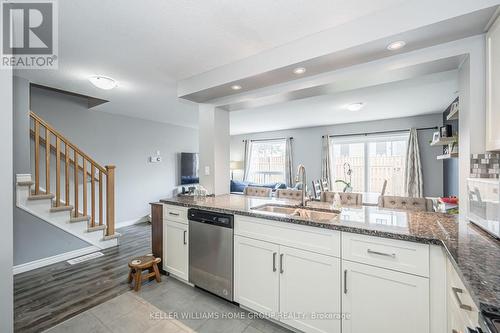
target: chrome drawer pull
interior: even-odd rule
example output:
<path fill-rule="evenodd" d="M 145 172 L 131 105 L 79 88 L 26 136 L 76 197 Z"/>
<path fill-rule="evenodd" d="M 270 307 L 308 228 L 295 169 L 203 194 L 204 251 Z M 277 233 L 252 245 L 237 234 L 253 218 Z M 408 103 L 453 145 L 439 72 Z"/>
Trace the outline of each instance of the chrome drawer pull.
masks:
<path fill-rule="evenodd" d="M 187 238 L 186 240 L 187 236 L 186 238 L 187 234 L 187 231 L 184 231 L 183 234 L 183 241 L 184 245 L 187 245 Z"/>
<path fill-rule="evenodd" d="M 276 267 L 276 258 L 277 254 L 275 251 L 273 254 L 273 272 L 276 272 L 277 268 Z"/>
<path fill-rule="evenodd" d="M 280 254 L 280 273 L 282 274 L 284 273 L 283 264 L 283 258 L 284 254 Z"/>
<path fill-rule="evenodd" d="M 347 288 L 347 270 L 348 269 L 344 270 L 344 294 L 347 294 L 348 289 Z"/>
<path fill-rule="evenodd" d="M 179 214 L 177 213 L 169 212 L 169 215 L 175 216 L 179 216 Z"/>
<path fill-rule="evenodd" d="M 385 256 L 395 258 L 396 256 L 396 254 L 394 253 L 391 254 L 389 253 L 380 252 L 371 250 L 372 249 L 367 249 L 367 253 L 372 254 L 383 256 Z"/>
<path fill-rule="evenodd" d="M 458 294 L 461 294 L 465 292 L 462 289 L 454 287 L 452 287 L 452 290 L 455 296 L 456 300 L 459 305 L 460 308 L 468 311 L 472 311 L 472 307 L 468 305 L 462 303 Z"/>

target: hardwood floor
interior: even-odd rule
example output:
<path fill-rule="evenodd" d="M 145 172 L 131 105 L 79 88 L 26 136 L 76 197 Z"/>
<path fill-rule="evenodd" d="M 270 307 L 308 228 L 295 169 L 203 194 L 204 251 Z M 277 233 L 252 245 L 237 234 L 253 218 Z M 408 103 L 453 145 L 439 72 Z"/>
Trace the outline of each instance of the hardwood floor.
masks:
<path fill-rule="evenodd" d="M 128 261 L 133 257 L 151 253 L 151 228 L 149 224 L 142 223 L 117 230 L 122 234 L 119 246 L 110 249 L 102 250 L 105 255 L 96 259 L 74 265 L 62 262 L 20 274 L 14 276 L 14 331 L 19 332 L 39 332 L 47 329 L 73 316 L 130 290 L 127 282 L 128 270 Z"/>

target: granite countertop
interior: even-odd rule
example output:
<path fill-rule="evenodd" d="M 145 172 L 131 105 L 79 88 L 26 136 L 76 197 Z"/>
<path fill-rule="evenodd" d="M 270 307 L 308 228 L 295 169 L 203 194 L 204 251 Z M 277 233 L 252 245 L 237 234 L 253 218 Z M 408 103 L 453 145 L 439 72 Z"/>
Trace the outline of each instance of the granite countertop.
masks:
<path fill-rule="evenodd" d="M 200 208 L 220 212 L 275 220 L 281 222 L 291 223 L 382 237 L 444 246 L 450 258 L 472 295 L 478 306 L 482 303 L 500 307 L 500 242 L 465 220 L 456 216 L 429 212 L 411 212 L 381 209 L 377 207 L 359 206 L 342 207 L 338 218 L 327 221 L 320 221 L 299 217 L 286 217 L 282 215 L 252 210 L 252 208 L 266 204 L 297 205 L 298 201 L 269 198 L 263 198 L 238 195 L 223 195 L 212 197 L 179 197 L 159 200 L 165 203 L 187 207 Z M 333 209 L 330 203 L 309 202 L 310 206 L 316 209 Z"/>

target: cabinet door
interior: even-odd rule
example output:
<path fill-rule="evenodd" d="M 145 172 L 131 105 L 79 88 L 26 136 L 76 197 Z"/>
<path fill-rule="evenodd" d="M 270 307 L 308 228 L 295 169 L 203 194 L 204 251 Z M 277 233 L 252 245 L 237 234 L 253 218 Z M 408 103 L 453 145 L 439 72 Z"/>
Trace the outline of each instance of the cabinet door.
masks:
<path fill-rule="evenodd" d="M 342 299 L 343 313 L 350 318 L 342 321 L 343 333 L 385 332 L 390 333 L 424 333 L 429 332 L 429 282 L 427 278 L 342 260 L 343 276 L 343 295 Z"/>
<path fill-rule="evenodd" d="M 164 258 L 166 258 L 166 263 L 165 270 L 179 278 L 188 281 L 188 225 L 170 221 L 166 221 L 164 231 L 165 232 L 164 239 Z"/>
<path fill-rule="evenodd" d="M 497 60 L 500 59 L 500 18 L 497 18 L 495 23 L 491 27 L 486 36 L 486 80 L 487 78 L 486 87 L 486 150 L 500 150 L 500 67 L 500 62 Z"/>
<path fill-rule="evenodd" d="M 333 257 L 287 247 L 280 245 L 280 311 L 283 316 L 281 321 L 304 332 L 325 332 L 333 333 L 341 331 L 341 322 L 340 318 L 341 306 L 341 279 L 340 258 Z M 291 314 L 298 316 L 290 318 L 285 317 Z"/>
<path fill-rule="evenodd" d="M 275 244 L 256 240 L 244 237 L 235 236 L 234 247 L 234 289 L 235 301 L 255 311 L 267 314 L 276 314 L 279 310 L 279 273 L 278 269 L 279 253 L 279 246 Z"/>

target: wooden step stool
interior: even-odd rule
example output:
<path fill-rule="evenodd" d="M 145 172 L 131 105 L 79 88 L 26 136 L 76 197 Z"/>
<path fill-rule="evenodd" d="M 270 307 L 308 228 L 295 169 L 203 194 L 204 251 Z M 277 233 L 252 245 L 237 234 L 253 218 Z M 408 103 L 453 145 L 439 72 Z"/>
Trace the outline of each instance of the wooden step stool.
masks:
<path fill-rule="evenodd" d="M 157 264 L 161 262 L 161 258 L 156 258 L 152 255 L 147 255 L 132 259 L 128 264 L 130 269 L 128 279 L 129 284 L 134 280 L 135 285 L 134 288 L 135 291 L 139 291 L 143 280 L 149 279 L 155 276 L 156 282 L 161 282 L 160 273 Z M 150 272 L 148 274 L 142 275 L 142 271 L 146 269 Z"/>

